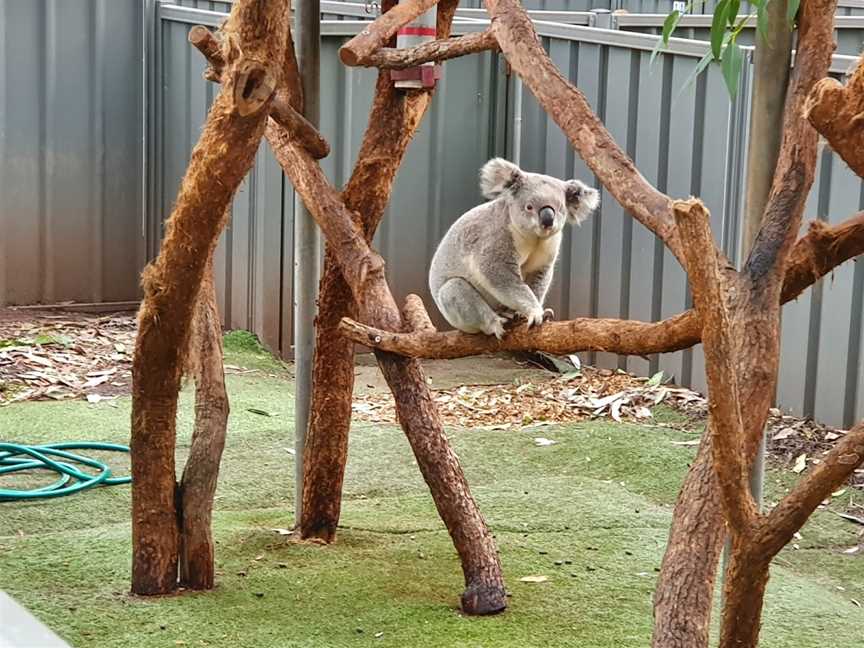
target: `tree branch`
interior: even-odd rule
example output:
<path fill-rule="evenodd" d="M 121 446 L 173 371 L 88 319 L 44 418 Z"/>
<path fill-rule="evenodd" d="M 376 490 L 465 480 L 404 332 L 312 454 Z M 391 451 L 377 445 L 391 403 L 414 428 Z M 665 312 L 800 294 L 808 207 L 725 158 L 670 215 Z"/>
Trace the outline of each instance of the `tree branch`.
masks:
<path fill-rule="evenodd" d="M 845 87 L 838 81 L 832 78 L 824 78 L 815 85 L 805 106 L 805 113 L 812 126 L 828 141 L 831 146 L 859 177 L 864 177 L 864 59 L 861 59 Z"/>
<path fill-rule="evenodd" d="M 408 49 L 382 48 L 358 64 L 365 67 L 377 67 L 383 69 L 404 69 L 435 61 L 442 61 L 473 53 L 491 50 L 498 50 L 498 43 L 490 29 L 485 31 L 470 33 L 460 37 L 436 40 Z"/>
<path fill-rule="evenodd" d="M 847 260 L 864 253 L 864 212 L 860 212 L 851 218 L 836 225 L 831 226 L 822 221 L 811 221 L 807 234 L 798 240 L 788 258 L 780 302 L 785 303 L 798 297 L 804 290 Z"/>
<path fill-rule="evenodd" d="M 321 159 L 329 155 L 330 149 L 328 143 L 313 125 L 309 122 L 293 107 L 303 99 L 298 88 L 290 89 L 295 83 L 291 77 L 296 74 L 296 62 L 292 65 L 286 62 L 285 67 L 285 78 L 282 85 L 278 88 L 271 104 L 270 115 L 273 119 L 287 130 L 314 159 Z M 205 78 L 217 83 L 221 83 L 225 61 L 219 41 L 210 30 L 199 24 L 191 29 L 188 36 L 189 42 L 204 55 L 209 65 Z M 293 55 L 293 45 L 286 49 L 286 59 Z M 293 42 L 289 35 L 288 42 Z"/>
<path fill-rule="evenodd" d="M 562 130 L 580 156 L 612 196 L 641 223 L 657 235 L 679 261 L 683 261 L 682 249 L 675 230 L 670 198 L 653 187 L 640 173 L 631 159 L 620 147 L 591 108 L 583 94 L 564 77 L 543 49 L 530 18 L 518 0 L 487 0 L 486 5 L 492 18 L 492 29 L 508 62 L 538 100 L 542 107 Z"/>
<path fill-rule="evenodd" d="M 744 431 L 740 408 L 738 381 L 734 359 L 739 353 L 740 346 L 733 336 L 733 304 L 730 299 L 737 277 L 730 278 L 724 277 L 718 262 L 718 252 L 712 237 L 708 213 L 699 200 L 673 202 L 673 210 L 685 256 L 687 274 L 697 312 L 703 321 L 702 336 L 709 396 L 709 430 L 718 482 L 727 520 L 736 532 L 743 533 L 756 522 L 756 508 L 749 491 L 746 466 L 742 450 Z"/>
<path fill-rule="evenodd" d="M 406 298 L 402 311 L 403 318 L 410 332 L 426 332 L 435 333 L 436 329 L 431 320 L 420 297 L 415 294 L 409 294 Z"/>
<path fill-rule="evenodd" d="M 503 351 L 541 351 L 556 355 L 564 355 L 581 351 L 601 351 L 626 355 L 643 355 L 685 349 L 700 342 L 700 323 L 694 311 L 688 311 L 661 322 L 649 323 L 629 320 L 582 318 L 559 322 L 548 322 L 530 329 L 523 323 L 510 330 L 501 341 L 493 336 L 463 333 L 459 331 L 403 333 L 384 331 L 344 317 L 339 328 L 341 333 L 356 342 L 385 351 L 413 357 L 433 359 L 450 359 Z"/>
<path fill-rule="evenodd" d="M 792 490 L 781 501 L 765 519 L 755 539 L 757 545 L 769 560 L 781 550 L 804 524 L 819 504 L 847 480 L 854 470 L 864 462 L 864 420 L 849 431 L 822 460 L 819 464 L 812 468 Z"/>
<path fill-rule="evenodd" d="M 404 26 L 438 3 L 438 0 L 407 0 L 398 4 L 384 13 L 364 28 L 362 32 L 351 39 L 340 48 L 339 53 L 340 59 L 345 65 L 354 67 L 362 65 L 372 55 L 380 49 Z"/>

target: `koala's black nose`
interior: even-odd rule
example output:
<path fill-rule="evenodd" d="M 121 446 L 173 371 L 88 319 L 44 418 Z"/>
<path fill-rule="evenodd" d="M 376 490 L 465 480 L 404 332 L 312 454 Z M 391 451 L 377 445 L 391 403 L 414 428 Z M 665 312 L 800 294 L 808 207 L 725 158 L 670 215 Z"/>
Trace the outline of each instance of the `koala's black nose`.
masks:
<path fill-rule="evenodd" d="M 554 223 L 555 218 L 555 214 L 554 210 L 550 207 L 547 206 L 540 209 L 539 214 L 540 222 L 541 226 L 548 229 L 552 227 Z"/>

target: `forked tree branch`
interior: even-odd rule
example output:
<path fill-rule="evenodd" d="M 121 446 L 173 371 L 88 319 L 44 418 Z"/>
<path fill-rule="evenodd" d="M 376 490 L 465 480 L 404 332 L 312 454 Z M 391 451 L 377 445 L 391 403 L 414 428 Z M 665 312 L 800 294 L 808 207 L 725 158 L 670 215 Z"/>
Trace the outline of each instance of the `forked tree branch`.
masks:
<path fill-rule="evenodd" d="M 864 177 L 864 59 L 859 59 L 855 71 L 845 86 L 833 78 L 825 78 L 818 82 L 809 96 L 805 109 L 807 117 L 813 126 L 859 177 Z"/>
<path fill-rule="evenodd" d="M 529 16 L 518 0 L 486 0 L 486 6 L 492 18 L 492 30 L 508 62 L 537 99 L 545 111 L 562 130 L 580 156 L 612 196 L 641 223 L 657 235 L 679 261 L 683 262 L 682 248 L 675 229 L 670 198 L 651 185 L 641 174 L 630 157 L 620 147 L 591 108 L 583 93 L 567 80 L 548 56 L 542 46 Z"/>
<path fill-rule="evenodd" d="M 321 159 L 329 155 L 329 144 L 312 124 L 302 116 L 294 106 L 302 100 L 302 94 L 293 77 L 296 76 L 296 64 L 285 63 L 283 74 L 284 79 L 271 103 L 269 115 L 289 132 L 314 159 Z M 222 47 L 216 37 L 206 27 L 199 25 L 191 29 L 188 36 L 189 42 L 204 55 L 209 65 L 205 78 L 217 83 L 222 82 L 222 73 L 225 63 Z M 291 45 L 289 54 L 293 58 L 293 45 Z M 289 44 L 293 41 L 289 37 Z"/>
<path fill-rule="evenodd" d="M 734 305 L 729 296 L 736 293 L 737 273 L 731 272 L 725 277 L 720 267 L 718 252 L 711 233 L 709 216 L 700 200 L 693 199 L 686 201 L 674 201 L 673 208 L 679 236 L 684 249 L 685 265 L 696 310 L 702 321 L 702 336 L 708 386 L 709 428 L 717 479 L 727 519 L 735 531 L 743 533 L 752 526 L 756 519 L 756 508 L 749 491 L 743 448 L 744 430 L 740 407 L 738 380 L 734 360 L 740 353 L 741 345 L 733 336 Z"/>
<path fill-rule="evenodd" d="M 365 27 L 362 32 L 355 36 L 342 46 L 339 51 L 339 57 L 344 64 L 350 66 L 361 66 L 371 56 L 380 49 L 403 27 L 438 3 L 438 0 L 406 0 L 391 8 Z"/>
<path fill-rule="evenodd" d="M 405 69 L 433 61 L 437 62 L 459 57 L 468 54 L 498 49 L 498 43 L 490 29 L 482 32 L 476 32 L 453 38 L 436 40 L 408 49 L 382 48 L 358 64 L 365 67 L 377 67 L 383 69 Z"/>
<path fill-rule="evenodd" d="M 855 426 L 822 458 L 821 462 L 809 471 L 804 476 L 766 517 L 754 539 L 755 543 L 769 559 L 777 554 L 793 537 L 819 505 L 847 480 L 852 473 L 864 462 L 864 420 Z"/>

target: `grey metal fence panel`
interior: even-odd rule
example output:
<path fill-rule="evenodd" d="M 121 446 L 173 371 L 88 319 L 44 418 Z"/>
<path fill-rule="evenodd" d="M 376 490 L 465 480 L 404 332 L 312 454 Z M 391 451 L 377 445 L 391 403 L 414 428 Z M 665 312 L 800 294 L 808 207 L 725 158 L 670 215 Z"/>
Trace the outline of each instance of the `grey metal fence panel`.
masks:
<path fill-rule="evenodd" d="M 26 304 L 65 301 L 123 301 L 137 298 L 137 276 L 143 254 L 140 218 L 141 190 L 141 3 L 133 0 L 67 0 L 63 2 L 0 0 L 0 57 L 21 64 L 0 66 L 0 287 L 0 304 Z"/>

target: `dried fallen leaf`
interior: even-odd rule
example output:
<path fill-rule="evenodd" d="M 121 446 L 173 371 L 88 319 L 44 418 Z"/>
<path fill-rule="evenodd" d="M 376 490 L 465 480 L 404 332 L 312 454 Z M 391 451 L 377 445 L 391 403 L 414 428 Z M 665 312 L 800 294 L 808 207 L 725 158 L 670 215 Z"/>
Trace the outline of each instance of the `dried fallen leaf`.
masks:
<path fill-rule="evenodd" d="M 807 457 L 806 453 L 801 453 L 796 459 L 792 471 L 799 474 L 805 470 L 807 461 Z"/>
<path fill-rule="evenodd" d="M 553 445 L 558 442 L 544 437 L 535 437 L 534 439 L 535 445 L 540 447 Z"/>
<path fill-rule="evenodd" d="M 530 583 L 540 583 L 547 582 L 548 580 L 547 576 L 541 575 L 537 575 L 533 576 L 525 576 L 519 579 L 521 582 Z"/>
<path fill-rule="evenodd" d="M 795 430 L 789 427 L 785 427 L 778 432 L 771 439 L 775 441 L 785 439 L 795 434 Z"/>

